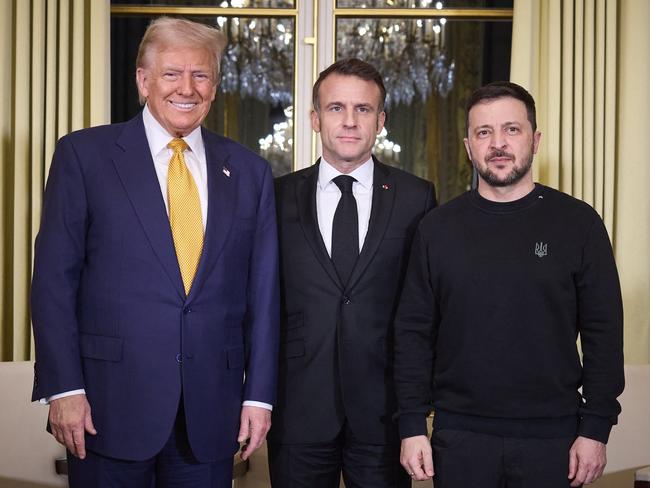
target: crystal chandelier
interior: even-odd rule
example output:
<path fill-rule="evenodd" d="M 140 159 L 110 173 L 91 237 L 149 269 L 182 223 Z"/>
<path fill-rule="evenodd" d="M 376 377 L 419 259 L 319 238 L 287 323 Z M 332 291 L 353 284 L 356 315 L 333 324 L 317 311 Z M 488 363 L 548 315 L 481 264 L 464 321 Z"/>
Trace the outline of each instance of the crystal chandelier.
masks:
<path fill-rule="evenodd" d="M 443 97 L 447 96 L 453 87 L 454 82 L 455 64 L 453 60 L 449 61 L 446 50 L 445 33 L 446 18 L 438 19 L 345 19 L 337 23 L 338 58 L 355 57 L 371 62 L 383 76 L 387 92 L 386 106 L 401 104 L 409 105 L 416 99 L 424 102 L 433 90 Z M 438 1 L 436 8 L 441 9 L 443 4 Z"/>
<path fill-rule="evenodd" d="M 432 19 L 340 19 L 337 23 L 337 58 L 357 57 L 373 64 L 383 76 L 387 91 L 387 106 L 399 104 L 411 104 L 415 99 L 423 101 L 434 91 L 445 98 L 454 86 L 455 62 L 448 59 L 446 45 L 445 18 Z M 286 18 L 250 19 L 230 18 L 219 16 L 216 23 L 227 35 L 229 42 L 223 57 L 221 88 L 226 93 L 238 93 L 273 105 L 290 106 L 293 102 L 293 40 L 293 20 Z M 238 6 L 245 0 L 230 0 L 234 6 Z M 429 6 L 433 0 L 419 0 L 425 6 Z M 442 2 L 438 1 L 434 7 L 442 9 Z"/>
<path fill-rule="evenodd" d="M 242 96 L 253 97 L 274 106 L 279 105 L 286 107 L 293 103 L 293 20 L 279 18 L 246 20 L 237 18 L 217 17 L 217 24 L 228 36 L 228 45 L 222 59 L 222 70 L 221 89 L 226 93 L 238 93 Z"/>

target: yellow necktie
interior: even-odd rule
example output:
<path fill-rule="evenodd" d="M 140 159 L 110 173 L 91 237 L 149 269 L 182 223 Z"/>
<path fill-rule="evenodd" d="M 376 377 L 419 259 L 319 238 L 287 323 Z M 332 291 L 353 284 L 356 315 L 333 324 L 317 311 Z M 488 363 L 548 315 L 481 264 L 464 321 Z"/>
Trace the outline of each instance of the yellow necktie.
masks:
<path fill-rule="evenodd" d="M 202 250 L 204 234 L 200 201 L 196 184 L 185 162 L 183 152 L 189 147 L 183 139 L 175 138 L 166 146 L 174 151 L 169 163 L 167 186 L 170 224 L 177 257 L 186 294 L 189 294 L 198 265 Z"/>

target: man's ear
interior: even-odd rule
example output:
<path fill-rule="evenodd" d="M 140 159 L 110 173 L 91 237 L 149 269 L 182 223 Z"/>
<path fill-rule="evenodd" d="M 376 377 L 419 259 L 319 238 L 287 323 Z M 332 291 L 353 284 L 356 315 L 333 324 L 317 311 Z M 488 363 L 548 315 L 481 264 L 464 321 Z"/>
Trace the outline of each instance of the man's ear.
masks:
<path fill-rule="evenodd" d="M 316 133 L 320 133 L 320 122 L 319 115 L 316 110 L 312 110 L 310 115 L 312 128 Z"/>
<path fill-rule="evenodd" d="M 472 160 L 471 149 L 470 150 L 469 140 L 466 136 L 463 140 L 468 157 L 470 161 Z"/>
<path fill-rule="evenodd" d="M 538 150 L 542 135 L 540 131 L 536 131 L 533 135 L 533 154 L 536 154 Z"/>
<path fill-rule="evenodd" d="M 141 97 L 146 99 L 148 96 L 148 90 L 146 81 L 147 81 L 148 72 L 143 68 L 139 67 L 136 71 L 136 82 L 139 94 Z"/>
<path fill-rule="evenodd" d="M 215 100 L 219 85 L 219 81 L 218 81 L 213 85 L 212 90 L 212 92 L 210 100 L 211 102 Z"/>
<path fill-rule="evenodd" d="M 379 134 L 382 130 L 384 127 L 386 116 L 386 115 L 385 111 L 383 111 L 379 113 L 377 123 L 377 129 L 376 133 Z"/>

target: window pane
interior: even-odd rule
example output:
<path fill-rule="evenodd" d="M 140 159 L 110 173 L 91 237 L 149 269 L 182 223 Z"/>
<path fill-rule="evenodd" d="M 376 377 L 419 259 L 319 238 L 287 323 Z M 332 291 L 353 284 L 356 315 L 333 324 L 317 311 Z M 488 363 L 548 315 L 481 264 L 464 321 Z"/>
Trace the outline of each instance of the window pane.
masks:
<path fill-rule="evenodd" d="M 131 5 L 154 6 L 198 6 L 244 8 L 295 8 L 295 0 L 152 0 L 148 1 L 144 0 L 111 0 L 111 5 Z"/>
<path fill-rule="evenodd" d="M 217 26 L 228 33 L 229 44 L 222 59 L 221 82 L 216 99 L 204 123 L 207 128 L 236 140 L 269 160 L 276 176 L 289 172 L 293 164 L 293 130 L 294 18 L 250 18 L 200 17 L 191 20 Z M 151 17 L 111 16 L 111 36 L 112 122 L 120 122 L 130 119 L 140 111 L 134 73 L 138 46 Z"/>
<path fill-rule="evenodd" d="M 513 0 L 337 0 L 337 7 L 342 8 L 485 8 L 513 8 Z"/>
<path fill-rule="evenodd" d="M 441 22 L 433 19 L 360 19 L 338 18 L 337 23 L 337 58 L 357 57 L 372 63 L 382 74 L 387 89 L 386 130 L 377 139 L 375 154 L 383 161 L 435 182 L 439 195 L 439 200 L 444 202 L 467 190 L 471 184 L 472 172 L 462 140 L 465 135 L 465 103 L 472 91 L 485 83 L 509 77 L 511 35 L 512 22 L 454 21 Z"/>

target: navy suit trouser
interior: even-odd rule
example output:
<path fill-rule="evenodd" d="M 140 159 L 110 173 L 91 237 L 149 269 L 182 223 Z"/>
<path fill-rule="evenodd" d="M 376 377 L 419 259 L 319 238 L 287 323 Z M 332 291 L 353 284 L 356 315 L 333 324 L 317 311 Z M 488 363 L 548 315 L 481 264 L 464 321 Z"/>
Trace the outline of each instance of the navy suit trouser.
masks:
<path fill-rule="evenodd" d="M 67 452 L 69 484 L 70 488 L 231 488 L 233 459 L 230 458 L 212 463 L 200 463 L 195 459 L 188 441 L 184 413 L 181 402 L 176 420 L 168 441 L 160 452 L 155 457 L 142 461 L 130 461 L 110 458 L 87 450 L 86 459 L 80 460 Z"/>

